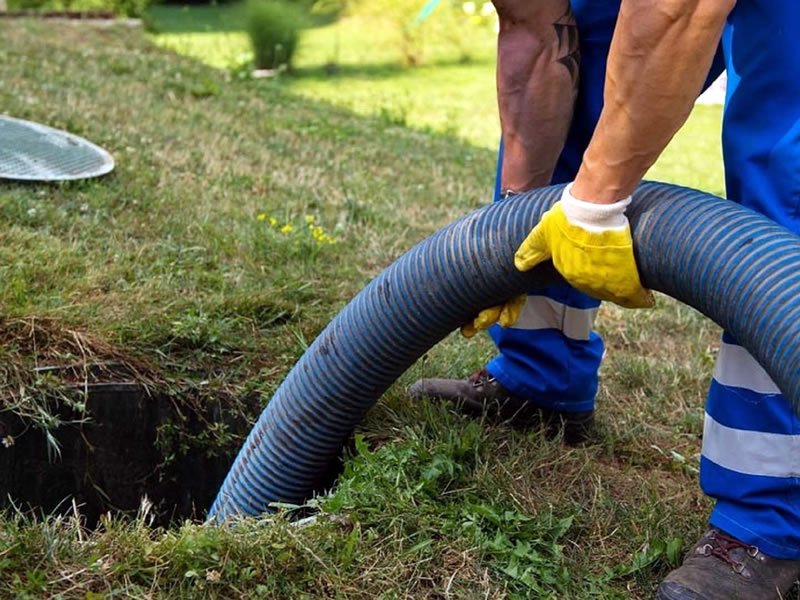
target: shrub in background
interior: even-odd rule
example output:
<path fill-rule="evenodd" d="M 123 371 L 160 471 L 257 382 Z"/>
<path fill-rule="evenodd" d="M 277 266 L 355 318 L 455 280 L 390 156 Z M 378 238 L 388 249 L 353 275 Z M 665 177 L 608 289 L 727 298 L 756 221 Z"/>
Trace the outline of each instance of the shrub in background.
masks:
<path fill-rule="evenodd" d="M 416 22 L 416 18 L 426 0 L 340 0 L 344 8 L 345 14 L 380 21 L 389 25 L 389 30 L 393 32 L 394 42 L 398 48 L 404 64 L 410 66 L 422 64 L 424 56 L 424 35 L 427 28 L 424 24 Z"/>
<path fill-rule="evenodd" d="M 462 62 L 469 62 L 472 58 L 473 40 L 484 32 L 491 31 L 497 31 L 497 15 L 492 3 L 488 0 L 469 1 L 455 0 L 443 0 L 428 21 L 432 38 L 441 40 L 447 43 L 458 52 L 459 58 Z"/>
<path fill-rule="evenodd" d="M 449 46 L 457 50 L 461 61 L 469 61 L 473 36 L 479 34 L 479 30 L 492 29 L 496 21 L 495 11 L 489 0 L 466 1 L 462 0 L 441 0 L 437 3 L 424 0 L 318 0 L 318 4 L 328 3 L 349 15 L 382 21 L 388 24 L 401 55 L 403 63 L 409 66 L 424 63 L 426 46 Z"/>
<path fill-rule="evenodd" d="M 146 17 L 146 10 L 150 4 L 150 0 L 111 0 L 111 4 L 115 13 L 122 16 L 141 18 Z"/>
<path fill-rule="evenodd" d="M 248 0 L 247 11 L 247 29 L 253 50 L 255 66 L 261 69 L 276 69 L 284 65 L 289 68 L 296 49 L 300 31 L 305 25 L 306 17 L 302 8 L 296 4 L 272 0 Z"/>

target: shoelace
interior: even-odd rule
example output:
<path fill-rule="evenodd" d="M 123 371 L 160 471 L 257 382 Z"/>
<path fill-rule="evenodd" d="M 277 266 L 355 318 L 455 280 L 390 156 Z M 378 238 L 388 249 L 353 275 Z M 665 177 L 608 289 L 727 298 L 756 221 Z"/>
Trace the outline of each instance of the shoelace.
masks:
<path fill-rule="evenodd" d="M 736 560 L 730 556 L 730 551 L 740 548 L 745 550 L 749 556 L 754 558 L 758 556 L 759 550 L 757 547 L 743 543 L 735 538 L 719 531 L 716 531 L 709 537 L 710 543 L 706 543 L 702 548 L 704 556 L 712 556 L 728 564 L 734 572 L 741 574 L 744 570 L 744 563 Z"/>
<path fill-rule="evenodd" d="M 471 375 L 468 379 L 472 384 L 473 386 L 477 387 L 486 383 L 491 383 L 495 378 L 484 368 Z"/>

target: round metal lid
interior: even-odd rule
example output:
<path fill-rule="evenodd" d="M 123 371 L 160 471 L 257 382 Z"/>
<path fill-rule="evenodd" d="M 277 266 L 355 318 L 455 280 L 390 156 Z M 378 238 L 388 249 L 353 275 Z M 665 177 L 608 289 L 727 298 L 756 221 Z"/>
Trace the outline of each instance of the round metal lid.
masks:
<path fill-rule="evenodd" d="M 79 179 L 95 177 L 109 173 L 114 167 L 114 161 L 111 155 L 103 149 L 82 138 L 64 131 L 48 127 L 37 123 L 0 115 L 0 178 L 35 181 L 55 181 Z"/>

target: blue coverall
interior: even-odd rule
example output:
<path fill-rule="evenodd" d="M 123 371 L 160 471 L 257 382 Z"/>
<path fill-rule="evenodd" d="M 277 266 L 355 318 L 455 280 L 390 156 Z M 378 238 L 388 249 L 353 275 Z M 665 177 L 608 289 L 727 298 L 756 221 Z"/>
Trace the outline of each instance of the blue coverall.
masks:
<path fill-rule="evenodd" d="M 717 500 L 709 523 L 779 559 L 800 559 L 800 421 L 767 374 L 744 348 L 725 332 L 707 399 L 699 481 L 705 493 Z M 722 46 L 707 81 L 712 81 L 725 66 L 728 76 L 722 139 L 728 199 L 750 207 L 800 235 L 800 6 L 800 0 L 739 0 L 729 18 L 723 33 Z M 565 411 L 593 410 L 597 386 L 597 372 L 603 353 L 603 341 L 591 328 L 599 302 L 564 285 L 531 292 L 518 322 L 511 328 L 492 327 L 491 333 L 500 353 L 486 368 L 509 391 L 538 405 Z M 553 178 L 553 183 L 573 181 L 601 110 L 606 61 L 621 0 L 571 0 L 579 30 L 581 49 L 580 86 L 573 123 Z M 501 145 L 494 199 L 500 199 Z"/>

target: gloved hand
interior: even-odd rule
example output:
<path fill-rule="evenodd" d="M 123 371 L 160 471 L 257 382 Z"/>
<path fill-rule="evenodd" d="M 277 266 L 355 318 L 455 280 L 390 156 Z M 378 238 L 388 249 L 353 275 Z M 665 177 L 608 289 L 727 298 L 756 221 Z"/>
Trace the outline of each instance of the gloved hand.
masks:
<path fill-rule="evenodd" d="M 564 189 L 561 200 L 545 213 L 540 221 L 520 246 L 515 255 L 515 266 L 522 271 L 528 271 L 544 261 L 552 258 L 554 266 L 573 287 L 595 298 L 611 301 L 628 308 L 647 308 L 655 305 L 652 292 L 643 288 L 634 259 L 632 239 L 629 224 L 624 212 L 631 201 L 629 197 L 612 204 L 596 204 L 577 199 L 571 195 L 571 184 Z"/>
<path fill-rule="evenodd" d="M 478 315 L 473 321 L 462 326 L 460 330 L 462 335 L 467 338 L 471 338 L 479 332 L 488 329 L 496 322 L 505 327 L 509 327 L 517 321 L 520 315 L 523 306 L 526 300 L 526 295 L 521 295 L 510 300 L 504 304 L 491 307 L 483 310 Z"/>

